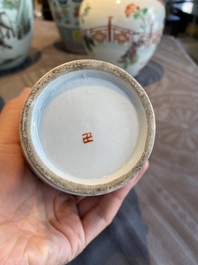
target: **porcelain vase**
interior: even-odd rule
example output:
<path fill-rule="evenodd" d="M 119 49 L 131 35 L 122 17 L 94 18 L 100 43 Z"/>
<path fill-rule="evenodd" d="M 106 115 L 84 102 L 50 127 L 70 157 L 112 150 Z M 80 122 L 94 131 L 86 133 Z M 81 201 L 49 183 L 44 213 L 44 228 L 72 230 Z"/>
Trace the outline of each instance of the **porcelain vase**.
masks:
<path fill-rule="evenodd" d="M 65 49 L 69 52 L 80 54 L 85 53 L 85 52 L 82 39 L 80 32 L 79 25 L 79 10 L 82 0 L 48 0 L 48 1 L 52 15 L 58 29 Z"/>
<path fill-rule="evenodd" d="M 81 5 L 79 15 L 79 20 L 81 32 L 86 49 L 90 55 L 97 59 L 110 62 L 124 69 L 133 76 L 136 76 L 147 63 L 153 55 L 160 41 L 161 36 L 163 32 L 165 16 L 164 0 L 149 0 L 145 1 L 141 0 L 110 0 L 106 1 L 100 0 L 84 0 Z"/>
<path fill-rule="evenodd" d="M 33 9 L 32 0 L 0 0 L 0 70 L 9 70 L 18 66 L 22 64 L 28 56 L 31 45 L 33 32 Z"/>

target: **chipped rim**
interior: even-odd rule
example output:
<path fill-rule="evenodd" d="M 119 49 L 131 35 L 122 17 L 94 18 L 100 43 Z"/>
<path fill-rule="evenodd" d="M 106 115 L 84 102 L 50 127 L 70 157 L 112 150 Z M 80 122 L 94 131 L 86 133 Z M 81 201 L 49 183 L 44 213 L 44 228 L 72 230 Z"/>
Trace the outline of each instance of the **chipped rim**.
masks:
<path fill-rule="evenodd" d="M 154 145 L 156 128 L 154 111 L 148 96 L 142 87 L 132 76 L 122 69 L 110 63 L 97 60 L 84 59 L 82 60 L 77 60 L 65 63 L 53 69 L 44 75 L 33 87 L 24 105 L 21 116 L 20 127 L 20 137 L 22 150 L 28 163 L 37 176 L 50 185 L 62 191 L 77 195 L 98 195 L 111 192 L 127 184 L 132 178 L 136 176 L 143 167 L 150 156 Z M 139 98 L 145 111 L 147 122 L 147 136 L 144 151 L 135 166 L 126 173 L 107 183 L 93 185 L 81 184 L 66 180 L 58 176 L 48 168 L 38 156 L 30 136 L 31 122 L 31 114 L 34 103 L 39 95 L 51 81 L 62 75 L 77 70 L 100 70 L 112 74 L 121 79 L 131 87 Z"/>

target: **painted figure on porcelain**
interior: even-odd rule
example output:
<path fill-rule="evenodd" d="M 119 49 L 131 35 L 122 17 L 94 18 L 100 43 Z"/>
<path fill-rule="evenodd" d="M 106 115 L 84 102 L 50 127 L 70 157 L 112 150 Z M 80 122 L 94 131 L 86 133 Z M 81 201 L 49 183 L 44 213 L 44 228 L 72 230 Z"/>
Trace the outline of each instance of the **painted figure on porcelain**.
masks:
<path fill-rule="evenodd" d="M 84 0 L 80 9 L 80 26 L 84 41 L 87 49 L 95 58 L 111 62 L 123 68 L 133 75 L 137 75 L 142 68 L 146 65 L 156 49 L 162 35 L 164 24 L 165 11 L 163 3 L 158 0 L 148 0 L 147 3 L 140 1 L 124 1 L 124 2 L 112 0 L 105 2 L 102 6 L 99 1 L 88 0 Z"/>

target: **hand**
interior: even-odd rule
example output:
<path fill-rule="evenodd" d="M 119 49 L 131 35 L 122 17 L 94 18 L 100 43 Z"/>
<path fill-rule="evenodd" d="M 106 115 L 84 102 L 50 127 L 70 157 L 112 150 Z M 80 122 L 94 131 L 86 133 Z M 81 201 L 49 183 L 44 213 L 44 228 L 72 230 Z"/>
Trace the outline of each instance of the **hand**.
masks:
<path fill-rule="evenodd" d="M 85 197 L 75 196 L 61 192 L 45 184 L 35 176 L 26 163 L 21 151 L 19 139 L 19 123 L 21 110 L 30 89 L 25 89 L 19 97 L 10 101 L 4 108 L 0 116 L 0 178 L 1 182 L 0 187 L 0 264 L 7 264 L 24 265 L 28 264 L 37 265 L 54 265 L 65 264 L 75 258 L 106 226 L 110 224 L 128 193 L 141 177 L 148 167 L 148 162 L 143 169 L 132 181 L 122 188 L 106 195 L 91 197 Z"/>

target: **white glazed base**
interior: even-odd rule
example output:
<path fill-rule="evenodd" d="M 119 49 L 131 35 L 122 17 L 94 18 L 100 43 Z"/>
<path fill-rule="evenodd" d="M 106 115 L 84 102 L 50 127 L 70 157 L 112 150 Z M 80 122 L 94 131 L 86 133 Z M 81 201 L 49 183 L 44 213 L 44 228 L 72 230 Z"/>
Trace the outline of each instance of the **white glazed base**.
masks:
<path fill-rule="evenodd" d="M 34 144 L 38 150 L 43 149 L 40 154 L 47 165 L 57 174 L 61 174 L 64 179 L 73 180 L 84 183 L 91 182 L 101 183 L 101 177 L 105 183 L 108 176 L 123 167 L 133 155 L 134 164 L 136 161 L 136 145 L 143 150 L 144 146 L 146 136 L 139 136 L 139 122 L 146 123 L 144 115 L 139 116 L 143 110 L 139 107 L 139 114 L 134 106 L 134 101 L 138 100 L 134 95 L 128 96 L 124 91 L 120 89 L 115 78 L 114 83 L 108 82 L 106 74 L 88 70 L 78 72 L 74 72 L 59 78 L 46 89 L 37 101 L 35 108 L 38 110 L 33 113 L 36 125 L 32 130 L 32 136 Z M 43 101 L 45 102 L 40 113 L 40 107 Z"/>
<path fill-rule="evenodd" d="M 147 160 L 153 145 L 155 125 L 152 107 L 144 91 L 132 77 L 119 68 L 107 63 L 93 60 L 83 60 L 69 63 L 56 68 L 44 76 L 34 87 L 27 101 L 23 111 L 21 123 L 21 140 L 24 153 L 29 163 L 38 176 L 48 183 L 59 189 L 72 193 L 84 195 L 93 195 L 106 193 L 121 187 L 137 174 Z"/>

